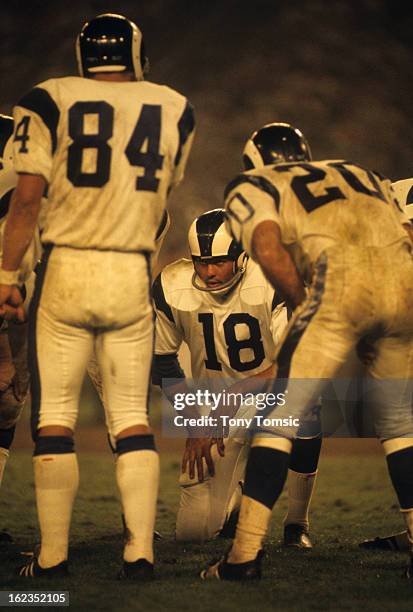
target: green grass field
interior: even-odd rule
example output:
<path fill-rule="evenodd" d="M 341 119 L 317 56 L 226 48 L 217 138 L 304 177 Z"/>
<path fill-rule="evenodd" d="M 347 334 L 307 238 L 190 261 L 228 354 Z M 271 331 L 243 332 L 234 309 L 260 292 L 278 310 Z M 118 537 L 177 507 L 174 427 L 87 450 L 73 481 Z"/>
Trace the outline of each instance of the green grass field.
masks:
<path fill-rule="evenodd" d="M 15 543 L 1 549 L 1 589 L 64 589 L 70 591 L 71 608 L 75 610 L 222 610 L 399 610 L 411 610 L 413 605 L 413 586 L 403 578 L 405 555 L 393 553 L 364 553 L 357 546 L 359 540 L 403 526 L 401 521 L 382 457 L 376 454 L 345 456 L 325 452 L 320 463 L 320 473 L 312 510 L 312 533 L 316 546 L 312 551 L 285 551 L 280 548 L 281 524 L 286 507 L 285 494 L 280 500 L 275 511 L 270 536 L 267 541 L 263 581 L 255 585 L 201 582 L 197 576 L 203 565 L 224 550 L 229 543 L 221 540 L 202 545 L 177 545 L 173 538 L 174 521 L 178 500 L 177 480 L 180 456 L 175 452 L 162 452 L 162 474 L 157 527 L 165 537 L 156 543 L 157 581 L 143 585 L 116 581 L 115 576 L 120 565 L 122 544 L 120 513 L 114 476 L 113 461 L 109 451 L 92 454 L 80 453 L 81 484 L 73 515 L 71 549 L 71 577 L 54 583 L 49 580 L 32 582 L 14 577 L 14 570 L 24 558 L 19 553 L 31 550 L 38 539 L 30 451 L 16 450 L 12 455 L 6 472 L 1 493 L 1 528 L 7 528 L 15 539 Z"/>

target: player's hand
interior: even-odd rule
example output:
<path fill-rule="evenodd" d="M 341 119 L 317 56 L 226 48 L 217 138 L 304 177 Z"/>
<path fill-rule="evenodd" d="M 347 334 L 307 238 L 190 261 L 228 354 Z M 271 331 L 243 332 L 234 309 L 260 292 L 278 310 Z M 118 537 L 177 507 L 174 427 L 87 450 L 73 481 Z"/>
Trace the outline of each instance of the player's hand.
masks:
<path fill-rule="evenodd" d="M 221 437 L 216 437 L 214 438 L 213 439 L 213 444 L 216 444 L 218 453 L 221 457 L 224 457 L 225 455 L 225 446 L 224 439 Z"/>
<path fill-rule="evenodd" d="M 20 322 L 24 322 L 26 319 L 26 315 L 23 306 L 23 298 L 20 291 L 17 286 L 0 284 L 0 317 L 1 317 L 7 320 L 12 320 Z"/>
<path fill-rule="evenodd" d="M 198 479 L 201 483 L 204 479 L 204 466 L 203 461 L 205 461 L 210 476 L 213 477 L 215 473 L 214 464 L 211 455 L 211 448 L 214 443 L 214 439 L 210 437 L 205 437 L 201 438 L 189 438 L 187 439 L 182 461 L 182 473 L 184 473 L 188 470 L 190 479 L 195 479 L 195 464 L 197 469 Z"/>

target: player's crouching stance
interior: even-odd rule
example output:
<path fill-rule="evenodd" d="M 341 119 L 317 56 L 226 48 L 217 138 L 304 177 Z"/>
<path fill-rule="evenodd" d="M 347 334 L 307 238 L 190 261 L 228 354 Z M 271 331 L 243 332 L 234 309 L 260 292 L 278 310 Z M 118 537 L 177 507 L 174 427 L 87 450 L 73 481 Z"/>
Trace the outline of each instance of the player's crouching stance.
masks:
<path fill-rule="evenodd" d="M 30 339 L 35 485 L 41 536 L 41 553 L 21 569 L 20 575 L 30 577 L 66 575 L 71 514 L 79 477 L 73 438 L 81 383 L 94 349 L 100 367 L 110 432 L 116 437 L 116 475 L 129 536 L 125 546 L 119 578 L 150 579 L 153 574 L 153 532 L 159 476 L 159 461 L 148 419 L 147 402 L 153 347 L 153 312 L 150 296 L 150 256 L 155 248 L 155 238 L 165 207 L 168 192 L 181 181 L 192 140 L 194 125 L 193 110 L 187 99 L 170 88 L 143 81 L 147 61 L 139 28 L 123 16 L 102 14 L 84 26 L 77 43 L 80 76 L 48 80 L 29 92 L 15 108 L 15 163 L 19 178 L 6 224 L 0 290 L 0 304 L 10 304 L 16 272 L 38 218 L 41 198 L 47 183 L 49 202 L 42 238 L 45 250 L 30 313 Z"/>
<path fill-rule="evenodd" d="M 166 267 L 154 282 L 153 293 L 156 310 L 156 335 L 153 379 L 156 384 L 162 384 L 164 392 L 173 404 L 175 394 L 189 391 L 177 354 L 182 342 L 187 343 L 190 352 L 192 375 L 195 385 L 207 386 L 208 391 L 219 392 L 225 388 L 232 393 L 258 392 L 273 375 L 273 361 L 277 346 L 287 323 L 287 309 L 257 266 L 226 231 L 223 208 L 202 213 L 190 226 L 188 238 L 192 261 L 183 258 Z M 238 516 L 249 446 L 247 432 L 241 428 L 237 431 L 232 430 L 224 445 L 220 440 L 216 443 L 210 438 L 187 438 L 180 479 L 181 495 L 176 524 L 177 541 L 204 541 L 220 535 L 232 538 Z M 315 430 L 312 439 L 296 439 L 292 454 L 288 479 L 289 507 L 285 521 L 284 544 L 300 548 L 310 548 L 308 510 L 315 481 L 321 442 Z M 240 406 L 229 408 L 234 417 Z M 250 416 L 255 415 L 255 406 L 249 408 Z M 218 420 L 221 406 L 213 414 Z M 195 408 L 193 416 L 201 414 Z M 222 413 L 228 415 L 228 408 Z"/>
<path fill-rule="evenodd" d="M 278 357 L 287 352 L 290 358 L 286 404 L 277 411 L 277 416 L 303 417 L 346 361 L 359 342 L 374 333 L 376 354 L 372 362 L 365 365 L 371 383 L 369 401 L 375 416 L 375 428 L 382 441 L 392 482 L 406 521 L 411 550 L 413 553 L 413 417 L 411 406 L 413 371 L 413 274 L 412 249 L 413 227 L 393 196 L 389 181 L 361 166 L 340 160 L 319 162 L 285 163 L 286 158 L 274 156 L 270 147 L 264 146 L 261 151 L 263 167 L 235 178 L 227 188 L 226 205 L 232 233 L 258 262 L 273 285 L 283 291 L 287 299 L 295 309 Z M 202 576 L 238 580 L 259 578 L 262 543 L 267 530 L 272 510 L 284 485 L 295 430 L 285 431 L 275 428 L 267 432 L 273 436 L 261 441 L 254 438 L 247 465 L 245 487 L 235 539 L 227 556 L 204 572 Z M 311 282 L 310 292 L 307 298 L 302 281 Z M 265 126 L 253 138 L 265 131 L 271 136 L 272 126 Z M 296 134 L 304 151 L 306 144 L 301 134 Z M 292 143 L 286 134 L 285 144 Z M 306 385 L 296 384 L 305 378 Z"/>
<path fill-rule="evenodd" d="M 408 552 L 411 548 L 407 530 L 402 532 L 394 533 L 387 536 L 376 536 L 375 538 L 363 541 L 359 544 L 360 548 L 368 550 L 374 550 L 394 552 L 396 551 L 403 552 Z M 413 178 L 399 180 L 391 184 L 396 198 L 400 205 L 405 211 L 411 222 L 413 218 Z"/>

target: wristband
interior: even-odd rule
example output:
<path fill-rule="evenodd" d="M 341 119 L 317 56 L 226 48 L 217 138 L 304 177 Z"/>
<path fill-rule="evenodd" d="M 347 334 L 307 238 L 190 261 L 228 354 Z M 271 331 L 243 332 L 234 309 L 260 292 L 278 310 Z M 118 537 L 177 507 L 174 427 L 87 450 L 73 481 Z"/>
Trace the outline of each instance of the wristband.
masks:
<path fill-rule="evenodd" d="M 0 284 L 9 285 L 18 285 L 19 283 L 19 270 L 15 270 L 11 271 L 2 269 L 0 269 Z"/>

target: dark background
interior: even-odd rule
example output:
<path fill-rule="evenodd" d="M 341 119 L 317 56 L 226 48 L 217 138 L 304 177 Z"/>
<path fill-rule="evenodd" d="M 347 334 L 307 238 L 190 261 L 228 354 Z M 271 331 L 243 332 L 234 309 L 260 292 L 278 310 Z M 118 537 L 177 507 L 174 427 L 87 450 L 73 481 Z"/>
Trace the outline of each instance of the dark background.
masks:
<path fill-rule="evenodd" d="M 14 102 L 35 84 L 51 77 L 77 74 L 73 42 L 84 22 L 97 14 L 109 11 L 121 13 L 136 21 L 143 31 L 151 64 L 150 80 L 170 85 L 190 98 L 196 109 L 198 131 L 185 182 L 172 197 L 170 205 L 173 225 L 162 253 L 163 263 L 186 253 L 186 233 L 189 223 L 196 214 L 221 204 L 224 185 L 240 168 L 241 153 L 245 140 L 254 129 L 272 121 L 292 122 L 305 133 L 311 145 L 314 159 L 345 158 L 370 166 L 395 180 L 413 176 L 413 128 L 411 120 L 413 99 L 413 10 L 407 1 L 391 0 L 305 0 L 293 2 L 286 0 L 256 0 L 249 2 L 226 0 L 154 0 L 113 2 L 68 0 L 9 0 L 0 11 L 0 69 L 1 81 L 0 112 L 10 113 Z"/>

